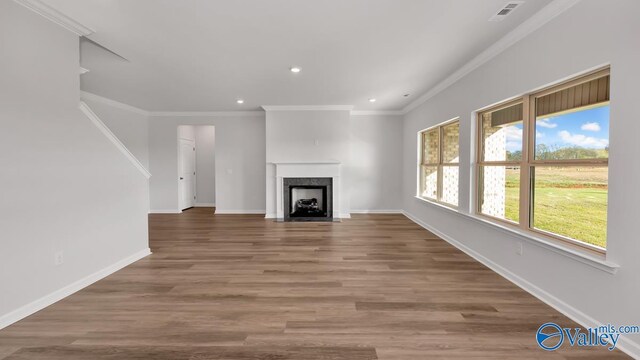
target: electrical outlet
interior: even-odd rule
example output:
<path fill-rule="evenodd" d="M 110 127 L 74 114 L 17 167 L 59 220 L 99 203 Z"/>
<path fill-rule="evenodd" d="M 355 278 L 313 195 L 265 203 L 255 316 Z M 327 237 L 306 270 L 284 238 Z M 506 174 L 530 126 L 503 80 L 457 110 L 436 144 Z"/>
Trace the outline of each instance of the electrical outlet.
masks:
<path fill-rule="evenodd" d="M 64 256 L 63 251 L 59 251 L 54 254 L 54 264 L 57 266 L 63 264 L 64 260 Z"/>
<path fill-rule="evenodd" d="M 522 242 L 519 242 L 516 248 L 516 254 L 520 256 L 524 255 L 523 254 L 524 246 Z"/>
<path fill-rule="evenodd" d="M 316 138 L 314 142 L 315 146 L 318 146 L 319 144 L 319 140 L 317 139 Z"/>

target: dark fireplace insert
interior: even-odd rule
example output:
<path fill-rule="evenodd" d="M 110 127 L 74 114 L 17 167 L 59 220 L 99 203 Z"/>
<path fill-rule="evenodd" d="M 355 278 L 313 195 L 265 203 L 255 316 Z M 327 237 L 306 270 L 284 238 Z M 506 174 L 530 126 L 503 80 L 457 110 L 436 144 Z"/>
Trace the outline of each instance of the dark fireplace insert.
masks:
<path fill-rule="evenodd" d="M 333 221 L 332 193 L 332 178 L 283 178 L 284 212 L 284 221 Z"/>

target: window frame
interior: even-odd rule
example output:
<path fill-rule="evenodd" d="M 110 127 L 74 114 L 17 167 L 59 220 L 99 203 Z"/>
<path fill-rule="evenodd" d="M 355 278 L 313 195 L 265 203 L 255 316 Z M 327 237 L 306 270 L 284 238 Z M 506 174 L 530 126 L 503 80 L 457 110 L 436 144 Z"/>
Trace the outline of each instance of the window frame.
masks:
<path fill-rule="evenodd" d="M 610 68 L 608 66 L 547 87 L 478 111 L 476 113 L 476 163 L 474 167 L 474 188 L 475 204 L 473 208 L 476 215 L 493 222 L 538 236 L 548 240 L 602 256 L 606 254 L 607 249 L 561 235 L 540 229 L 536 229 L 533 225 L 533 192 L 534 180 L 532 175 L 536 166 L 551 167 L 569 167 L 573 166 L 608 167 L 609 158 L 579 159 L 555 160 L 540 160 L 535 158 L 536 135 L 536 99 L 568 88 L 610 75 Z M 482 118 L 483 114 L 519 104 L 523 104 L 523 119 L 522 156 L 520 162 L 506 161 L 483 161 L 484 149 Z M 481 187 L 483 186 L 482 171 L 482 166 L 516 166 L 520 167 L 519 216 L 518 222 L 500 218 L 482 213 L 481 208 Z M 591 107 L 603 106 L 610 103 L 609 100 L 593 105 L 588 105 L 580 108 L 585 109 Z"/>
<path fill-rule="evenodd" d="M 458 198 L 458 204 L 452 204 L 442 200 L 444 167 L 457 167 L 459 175 L 460 163 L 459 156 L 460 134 L 459 130 L 460 126 L 460 118 L 456 117 L 431 127 L 418 131 L 417 135 L 418 139 L 418 144 L 417 185 L 417 197 L 425 201 L 431 202 L 457 210 L 459 207 L 459 197 Z M 458 162 L 444 162 L 444 128 L 458 123 Z M 437 167 L 437 182 L 436 199 L 422 195 L 423 183 L 423 167 Z M 437 163 L 424 163 L 425 151 L 425 145 L 424 136 L 433 130 L 437 130 L 438 136 L 437 159 Z M 459 195 L 460 182 L 458 177 L 458 187 L 457 191 Z"/>

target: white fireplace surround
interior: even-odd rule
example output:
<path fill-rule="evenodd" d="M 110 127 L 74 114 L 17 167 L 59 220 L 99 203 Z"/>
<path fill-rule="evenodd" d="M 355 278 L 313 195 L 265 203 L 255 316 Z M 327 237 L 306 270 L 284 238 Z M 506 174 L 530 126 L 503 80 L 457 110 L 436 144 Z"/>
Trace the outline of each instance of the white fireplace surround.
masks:
<path fill-rule="evenodd" d="M 334 220 L 343 217 L 348 217 L 342 209 L 341 198 L 341 162 L 337 161 L 315 161 L 313 162 L 275 162 L 271 163 L 275 166 L 276 188 L 276 211 L 275 218 L 279 220 L 284 219 L 283 186 L 283 178 L 332 178 L 333 182 L 332 186 L 333 212 Z M 269 213 L 266 217 L 271 218 L 275 216 Z"/>

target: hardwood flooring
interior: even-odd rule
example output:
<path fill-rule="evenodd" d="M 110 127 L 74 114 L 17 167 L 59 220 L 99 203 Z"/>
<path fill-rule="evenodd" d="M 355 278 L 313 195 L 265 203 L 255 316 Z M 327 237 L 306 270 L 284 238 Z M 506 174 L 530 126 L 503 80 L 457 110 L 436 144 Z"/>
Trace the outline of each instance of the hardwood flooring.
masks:
<path fill-rule="evenodd" d="M 619 351 L 610 352 L 602 348 L 572 348 L 566 345 L 554 352 L 544 352 L 535 343 L 535 332 L 542 323 L 552 321 L 564 326 L 578 326 L 567 318 L 401 215 L 357 215 L 341 223 L 276 223 L 257 215 L 212 215 L 212 209 L 196 208 L 177 215 L 150 215 L 150 243 L 153 254 L 53 305 L 0 331 L 0 358 L 13 359 L 306 359 L 391 359 L 516 358 L 521 359 L 628 358 Z"/>

